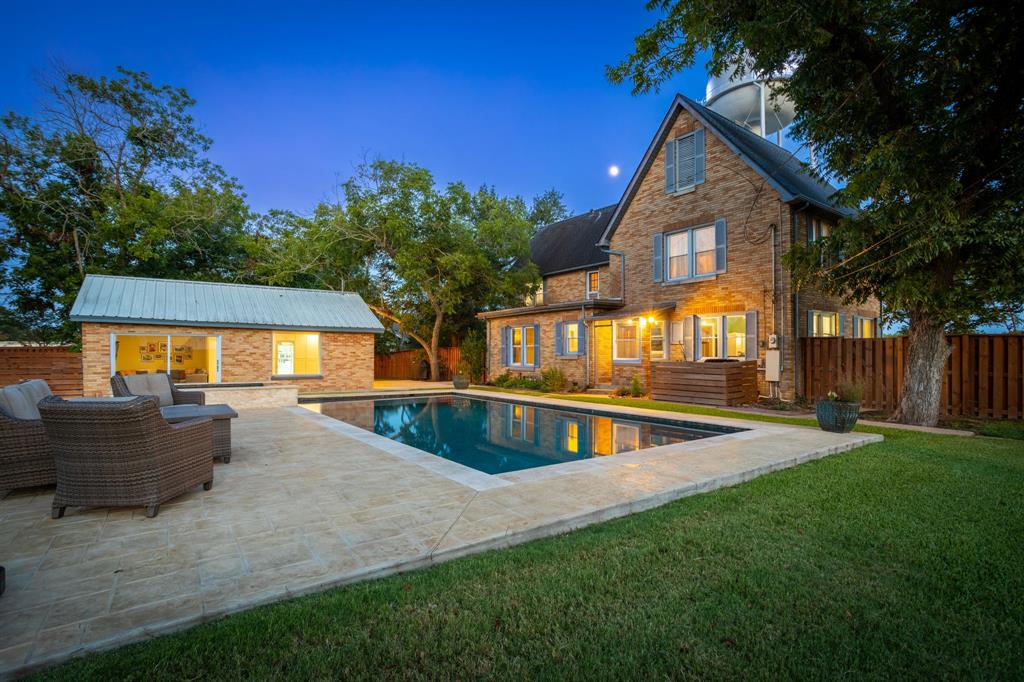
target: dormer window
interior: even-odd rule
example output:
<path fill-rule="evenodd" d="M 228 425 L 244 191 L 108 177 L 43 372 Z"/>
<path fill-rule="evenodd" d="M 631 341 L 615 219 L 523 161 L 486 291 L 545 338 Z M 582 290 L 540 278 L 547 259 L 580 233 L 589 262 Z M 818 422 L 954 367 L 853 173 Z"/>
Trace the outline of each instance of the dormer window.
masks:
<path fill-rule="evenodd" d="M 669 194 L 687 191 L 704 182 L 705 170 L 705 152 L 704 129 L 698 129 L 690 133 L 665 142 L 665 191 Z"/>
<path fill-rule="evenodd" d="M 596 298 L 599 296 L 600 286 L 600 277 L 598 271 L 589 271 L 586 276 L 587 278 L 587 283 L 586 296 L 588 299 L 592 298 Z"/>

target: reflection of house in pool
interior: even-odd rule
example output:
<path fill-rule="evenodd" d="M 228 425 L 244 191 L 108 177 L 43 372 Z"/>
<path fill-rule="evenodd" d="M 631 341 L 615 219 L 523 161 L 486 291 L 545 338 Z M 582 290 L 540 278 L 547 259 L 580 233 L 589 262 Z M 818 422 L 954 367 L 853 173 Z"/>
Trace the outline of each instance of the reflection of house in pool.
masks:
<path fill-rule="evenodd" d="M 368 431 L 374 431 L 374 401 L 357 400 L 359 401 L 339 401 L 322 403 L 315 407 L 323 414 L 338 420 L 351 424 Z"/>
<path fill-rule="evenodd" d="M 686 441 L 692 438 L 675 428 L 655 424 L 601 416 L 563 412 L 521 404 L 492 402 L 488 404 L 488 441 L 495 445 L 525 453 L 538 454 L 567 461 L 597 456 L 604 456 Z"/>

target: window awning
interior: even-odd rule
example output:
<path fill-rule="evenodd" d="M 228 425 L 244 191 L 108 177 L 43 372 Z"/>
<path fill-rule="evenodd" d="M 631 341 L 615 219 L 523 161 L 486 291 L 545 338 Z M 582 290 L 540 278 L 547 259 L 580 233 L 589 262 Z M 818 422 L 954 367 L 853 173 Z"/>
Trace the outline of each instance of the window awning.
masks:
<path fill-rule="evenodd" d="M 651 304 L 640 304 L 630 305 L 611 311 L 599 313 L 585 318 L 588 321 L 594 321 L 611 320 L 635 317 L 656 315 L 668 311 L 674 310 L 676 306 L 676 302 L 662 302 Z"/>

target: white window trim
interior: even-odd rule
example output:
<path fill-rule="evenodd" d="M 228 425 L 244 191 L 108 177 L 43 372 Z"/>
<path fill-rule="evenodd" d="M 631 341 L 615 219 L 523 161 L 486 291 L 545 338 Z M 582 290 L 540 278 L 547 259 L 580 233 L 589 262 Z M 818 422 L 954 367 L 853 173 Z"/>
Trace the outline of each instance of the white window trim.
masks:
<path fill-rule="evenodd" d="M 815 338 L 836 338 L 840 337 L 839 320 L 839 312 L 827 311 L 812 309 L 810 312 L 812 317 L 812 328 L 808 332 L 808 336 Z M 819 317 L 827 315 L 833 317 L 835 333 L 830 335 L 816 334 L 813 326 L 813 322 Z"/>
<path fill-rule="evenodd" d="M 680 168 L 681 168 L 679 151 L 680 147 L 680 141 L 689 138 L 696 138 L 697 129 L 688 133 L 674 138 L 674 145 L 673 149 L 675 156 L 674 163 L 676 183 L 673 192 L 669 193 L 669 196 L 674 196 L 684 194 L 695 191 L 697 184 L 695 176 L 693 183 L 682 186 L 679 185 Z M 696 159 L 696 153 L 693 158 Z M 695 147 L 697 142 L 694 142 Z"/>
<path fill-rule="evenodd" d="M 583 333 L 584 326 L 582 321 L 566 321 L 562 323 L 562 343 L 561 354 L 565 356 L 577 356 L 581 354 L 579 348 Z M 573 351 L 569 350 L 569 336 L 567 330 L 571 327 L 576 327 L 577 331 L 577 350 Z"/>
<path fill-rule="evenodd" d="M 658 319 L 653 322 L 648 323 L 649 326 L 660 325 L 661 329 L 662 349 L 660 353 L 656 354 L 653 350 L 653 334 L 649 333 L 649 355 L 652 360 L 664 360 L 668 355 L 669 348 L 668 329 L 668 320 L 662 319 Z"/>
<path fill-rule="evenodd" d="M 192 334 L 184 333 L 163 335 L 150 333 L 121 333 L 111 332 L 109 342 L 110 376 L 114 376 L 117 370 L 116 365 L 117 341 L 118 337 L 156 337 L 165 336 L 168 348 L 165 366 L 165 370 L 170 377 L 171 363 L 171 337 L 207 338 L 212 337 L 216 340 L 215 380 L 208 383 L 221 383 L 221 359 L 222 337 L 218 334 Z"/>
<path fill-rule="evenodd" d="M 585 297 L 588 299 L 598 298 L 600 293 L 600 271 L 586 271 L 585 278 Z M 590 280 L 592 274 L 596 274 L 598 278 L 598 287 L 595 291 L 590 289 Z"/>
<path fill-rule="evenodd" d="M 641 429 L 639 424 L 631 423 L 624 423 L 612 421 L 612 448 L 613 454 L 619 454 L 625 452 L 634 452 L 641 449 L 641 445 L 640 441 L 641 435 Z M 621 450 L 617 449 L 619 431 L 633 431 L 636 437 L 632 439 L 637 447 L 627 450 Z"/>
<path fill-rule="evenodd" d="M 614 320 L 612 332 L 613 358 L 613 363 L 628 364 L 640 364 L 642 361 L 642 330 L 640 324 L 639 318 L 627 318 L 637 330 L 637 357 L 633 358 L 619 358 L 618 347 L 617 330 L 619 326 L 630 326 L 628 323 L 624 324 L 625 320 Z"/>
<path fill-rule="evenodd" d="M 706 228 L 715 229 L 715 223 L 711 222 L 665 233 L 663 238 L 664 242 L 662 258 L 662 285 L 716 278 L 718 273 L 714 270 L 707 273 L 696 274 L 695 231 Z M 672 236 L 677 235 L 687 233 L 687 251 L 688 275 L 681 277 L 670 277 L 670 267 L 669 242 Z M 715 256 L 716 248 L 712 248 L 711 253 Z"/>
<path fill-rule="evenodd" d="M 708 314 L 704 315 L 697 314 L 698 321 L 709 318 L 715 318 L 717 322 L 719 354 L 715 356 L 707 356 L 701 355 L 700 362 L 708 358 L 715 359 L 728 359 L 731 357 L 738 358 L 742 356 L 731 356 L 727 355 L 728 340 L 726 335 L 727 331 L 727 317 L 741 317 L 744 321 L 744 338 L 746 335 L 746 315 L 748 311 L 734 311 L 732 312 Z M 703 334 L 700 339 L 703 340 Z"/>
<path fill-rule="evenodd" d="M 318 331 L 307 331 L 295 330 L 295 333 L 316 334 L 318 338 L 318 368 L 319 372 L 315 374 L 278 374 L 274 373 L 277 354 L 277 345 L 274 340 L 274 333 L 278 331 L 286 333 L 292 332 L 294 330 L 272 330 L 271 335 L 271 380 L 286 380 L 300 378 L 318 378 L 323 376 L 323 351 L 322 334 Z"/>
<path fill-rule="evenodd" d="M 528 344 L 526 330 L 528 329 L 533 330 L 535 325 L 517 325 L 508 327 L 508 335 L 507 350 L 508 354 L 506 366 L 522 369 L 532 369 L 536 366 L 528 362 L 527 357 L 527 348 L 531 345 L 535 344 Z M 521 351 L 521 363 L 514 362 L 514 350 L 515 344 L 513 343 L 514 331 L 517 329 L 521 330 L 521 341 L 520 345 Z M 535 343 L 538 339 L 534 338 Z"/>

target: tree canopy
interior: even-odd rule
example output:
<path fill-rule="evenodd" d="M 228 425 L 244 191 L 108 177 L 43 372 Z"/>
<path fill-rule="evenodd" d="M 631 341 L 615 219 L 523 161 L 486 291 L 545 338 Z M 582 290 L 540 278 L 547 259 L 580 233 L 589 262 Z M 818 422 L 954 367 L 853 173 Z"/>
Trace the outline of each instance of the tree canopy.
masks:
<path fill-rule="evenodd" d="M 59 70 L 45 90 L 46 104 L 36 118 L 10 113 L 0 118 L 0 262 L 7 299 L 0 326 L 40 340 L 73 340 L 78 331 L 66 318 L 86 272 L 212 280 L 236 279 L 247 270 L 249 212 L 238 183 L 205 156 L 212 142 L 199 132 L 189 112 L 195 103 L 185 90 L 152 83 L 148 74 L 119 68 L 117 78 L 96 78 Z"/>
<path fill-rule="evenodd" d="M 635 93 L 655 90 L 704 54 L 713 74 L 750 58 L 749 68 L 766 78 L 788 73 L 781 90 L 797 104 L 793 136 L 813 145 L 826 168 L 846 184 L 835 199 L 858 212 L 840 222 L 827 238 L 808 248 L 796 247 L 787 259 L 798 281 L 857 302 L 876 295 L 893 315 L 909 319 L 910 345 L 906 387 L 898 416 L 915 423 L 936 422 L 942 369 L 949 350 L 942 336 L 945 327 L 985 322 L 1024 297 L 1024 223 L 1021 216 L 1024 178 L 1024 64 L 1020 23 L 1021 2 L 913 2 L 909 0 L 868 0 L 857 3 L 785 1 L 769 3 L 737 3 L 730 0 L 659 0 L 648 4 L 664 16 L 637 38 L 634 52 L 607 72 L 613 82 L 630 82 Z"/>

